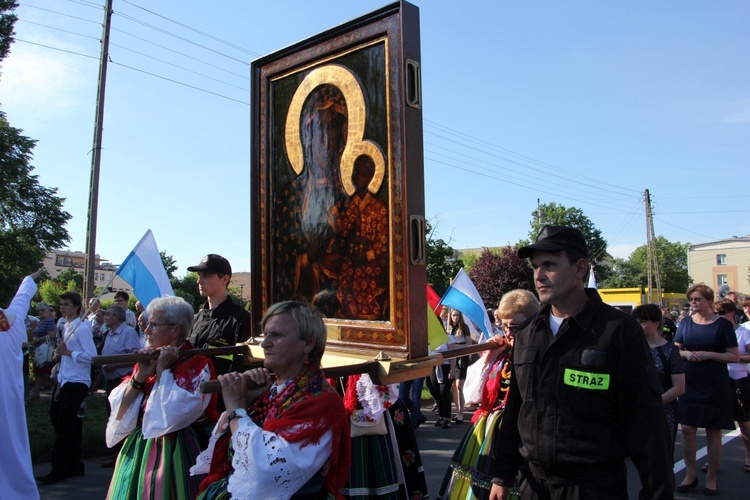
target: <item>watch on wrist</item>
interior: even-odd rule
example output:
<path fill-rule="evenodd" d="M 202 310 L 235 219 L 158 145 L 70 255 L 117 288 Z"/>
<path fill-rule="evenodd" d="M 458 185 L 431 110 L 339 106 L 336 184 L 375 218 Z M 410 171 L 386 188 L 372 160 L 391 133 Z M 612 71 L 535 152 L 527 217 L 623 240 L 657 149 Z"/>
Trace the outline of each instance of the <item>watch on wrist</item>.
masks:
<path fill-rule="evenodd" d="M 228 422 L 231 422 L 233 420 L 244 417 L 247 417 L 248 415 L 245 409 L 241 408 L 237 408 L 237 409 L 231 411 L 228 415 Z"/>

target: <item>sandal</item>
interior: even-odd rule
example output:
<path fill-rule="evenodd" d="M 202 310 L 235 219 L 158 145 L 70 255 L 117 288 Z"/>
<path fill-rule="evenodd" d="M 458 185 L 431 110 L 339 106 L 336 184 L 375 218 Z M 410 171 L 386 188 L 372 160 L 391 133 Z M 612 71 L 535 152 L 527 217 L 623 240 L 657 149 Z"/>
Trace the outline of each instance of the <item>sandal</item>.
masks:
<path fill-rule="evenodd" d="M 443 425 L 445 421 L 441 418 L 440 418 L 435 422 L 434 426 L 438 427 Z"/>

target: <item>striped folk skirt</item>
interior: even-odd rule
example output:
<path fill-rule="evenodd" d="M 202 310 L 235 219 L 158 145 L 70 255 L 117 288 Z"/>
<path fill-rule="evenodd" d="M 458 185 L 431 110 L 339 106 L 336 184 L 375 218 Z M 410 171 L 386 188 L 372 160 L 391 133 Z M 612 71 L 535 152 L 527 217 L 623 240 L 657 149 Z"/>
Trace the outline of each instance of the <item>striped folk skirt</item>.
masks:
<path fill-rule="evenodd" d="M 118 456 L 107 498 L 113 500 L 147 499 L 160 500 L 183 499 L 194 499 L 198 492 L 198 486 L 204 476 L 190 476 L 189 470 L 201 450 L 201 443 L 195 430 L 190 427 L 153 439 L 144 439 L 139 426 L 126 439 Z"/>
<path fill-rule="evenodd" d="M 501 425 L 503 410 L 497 410 L 481 417 L 469 428 L 456 449 L 446 472 L 437 499 L 463 500 L 467 499 L 488 499 L 492 485 L 491 481 L 494 473 L 494 463 L 492 459 L 492 446 L 495 434 Z"/>

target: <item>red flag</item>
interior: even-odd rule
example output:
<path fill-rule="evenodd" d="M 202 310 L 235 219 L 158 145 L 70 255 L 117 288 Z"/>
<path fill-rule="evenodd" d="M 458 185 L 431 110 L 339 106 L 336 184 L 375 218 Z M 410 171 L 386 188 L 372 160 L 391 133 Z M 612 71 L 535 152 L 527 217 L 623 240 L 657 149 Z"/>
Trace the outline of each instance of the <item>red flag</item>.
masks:
<path fill-rule="evenodd" d="M 428 304 L 435 314 L 439 317 L 439 313 L 436 310 L 440 301 L 440 297 L 428 283 L 427 285 L 427 300 Z"/>

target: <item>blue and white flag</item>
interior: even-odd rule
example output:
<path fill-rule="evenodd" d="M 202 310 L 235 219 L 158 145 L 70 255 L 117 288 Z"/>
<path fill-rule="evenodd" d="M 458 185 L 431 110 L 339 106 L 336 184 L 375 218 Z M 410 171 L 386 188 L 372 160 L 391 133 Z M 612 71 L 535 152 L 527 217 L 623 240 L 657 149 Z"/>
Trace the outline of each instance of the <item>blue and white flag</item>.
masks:
<path fill-rule="evenodd" d="M 461 268 L 455 278 L 441 299 L 440 304 L 459 310 L 464 315 L 482 330 L 484 339 L 488 339 L 492 334 L 493 329 L 483 302 L 472 281 L 462 268 Z"/>
<path fill-rule="evenodd" d="M 145 308 L 153 299 L 168 295 L 174 295 L 174 293 L 159 253 L 152 231 L 149 229 L 136 246 L 119 267 L 116 273 L 133 287 L 133 293 Z"/>

